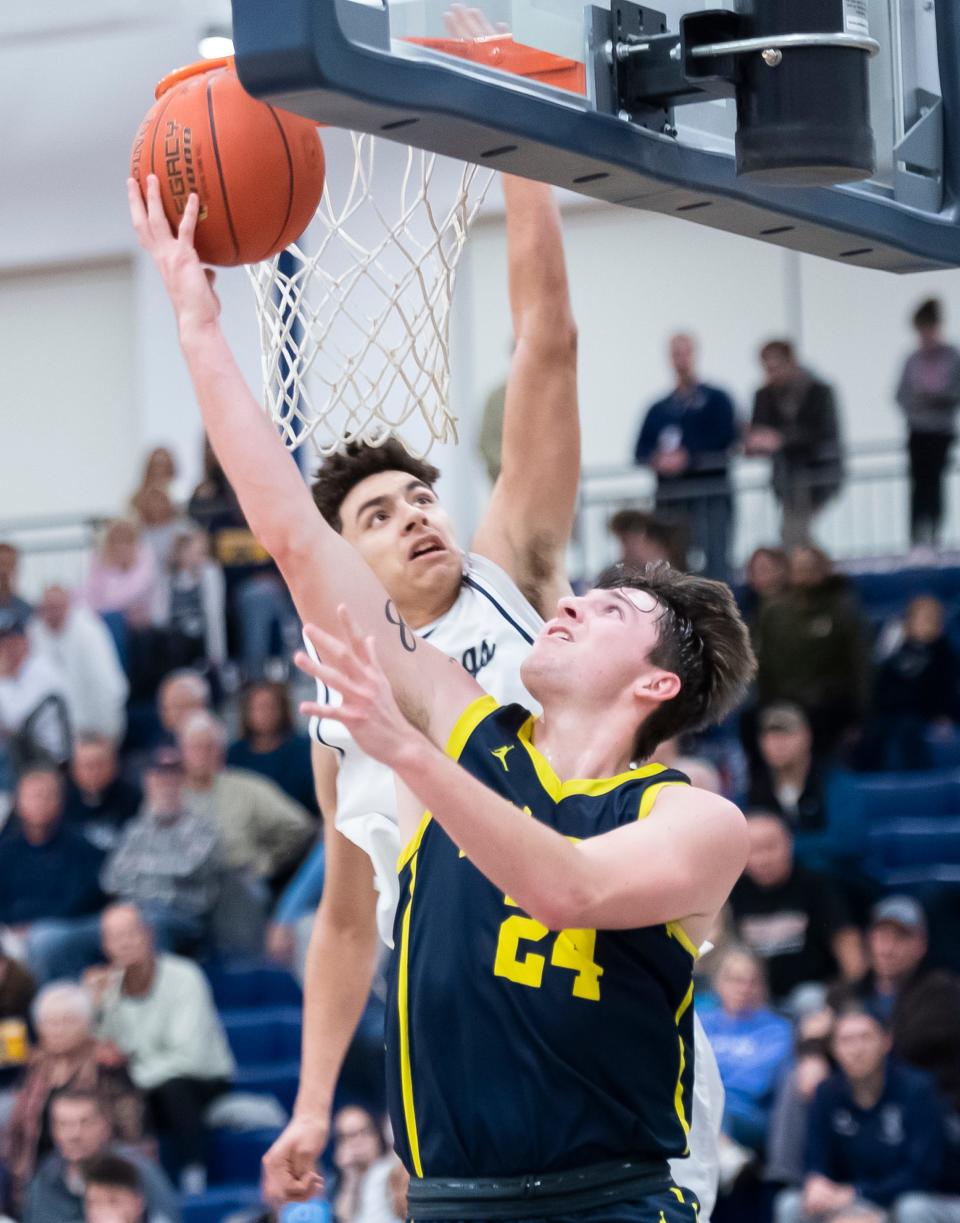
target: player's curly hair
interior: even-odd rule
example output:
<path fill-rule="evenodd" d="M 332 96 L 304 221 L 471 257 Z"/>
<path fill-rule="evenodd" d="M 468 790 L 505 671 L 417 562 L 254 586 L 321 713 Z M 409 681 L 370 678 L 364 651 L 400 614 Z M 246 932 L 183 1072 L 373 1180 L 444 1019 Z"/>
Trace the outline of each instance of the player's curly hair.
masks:
<path fill-rule="evenodd" d="M 676 674 L 682 683 L 677 696 L 659 706 L 639 727 L 633 751 L 637 760 L 648 759 L 663 740 L 719 722 L 738 705 L 753 677 L 757 666 L 748 632 L 729 587 L 724 583 L 683 573 L 660 561 L 640 568 L 617 564 L 602 572 L 595 585 L 600 589 L 632 588 L 648 592 L 656 599 L 662 610 L 657 620 L 659 640 L 649 656 L 652 663 Z"/>
<path fill-rule="evenodd" d="M 439 469 L 423 460 L 412 457 L 398 440 L 391 438 L 381 445 L 373 446 L 367 443 L 350 442 L 343 451 L 338 451 L 326 458 L 314 476 L 312 491 L 314 502 L 327 522 L 338 532 L 342 531 L 341 507 L 345 498 L 354 487 L 369 476 L 386 471 L 404 471 L 432 489 L 440 475 Z"/>

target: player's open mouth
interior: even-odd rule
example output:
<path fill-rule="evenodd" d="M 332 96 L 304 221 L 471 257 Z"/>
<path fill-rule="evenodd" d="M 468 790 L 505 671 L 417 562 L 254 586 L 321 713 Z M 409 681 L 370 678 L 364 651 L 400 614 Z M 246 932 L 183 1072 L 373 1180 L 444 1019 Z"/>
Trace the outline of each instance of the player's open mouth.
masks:
<path fill-rule="evenodd" d="M 411 550 L 409 554 L 409 560 L 415 560 L 429 555 L 446 552 L 447 550 L 438 537 L 432 536 L 419 541 Z"/>
<path fill-rule="evenodd" d="M 546 636 L 560 641 L 573 642 L 573 637 L 569 630 L 560 625 L 555 625 L 548 629 Z"/>

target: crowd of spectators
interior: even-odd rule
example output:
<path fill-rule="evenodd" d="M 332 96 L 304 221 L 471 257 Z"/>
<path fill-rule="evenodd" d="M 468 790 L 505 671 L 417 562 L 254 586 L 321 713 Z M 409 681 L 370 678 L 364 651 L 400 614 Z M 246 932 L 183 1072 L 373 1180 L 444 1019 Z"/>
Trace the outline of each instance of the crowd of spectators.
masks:
<path fill-rule="evenodd" d="M 283 1116 L 278 1101 L 258 1113 L 256 1098 L 233 1092 L 235 1062 L 202 965 L 236 954 L 293 958 L 293 946 L 268 937 L 275 909 L 291 912 L 286 887 L 305 860 L 314 864 L 294 903 L 316 907 L 324 866 L 308 739 L 293 719 L 287 661 L 296 621 L 279 577 L 245 526 L 235 499 L 209 452 L 202 483 L 190 497 L 179 484 L 172 454 L 162 446 L 151 453 L 125 516 L 103 525 L 83 583 L 73 589 L 50 583 L 33 603 L 21 593 L 18 548 L 0 541 L 0 1216 L 28 1223 L 176 1223 L 181 1217 L 180 1195 L 204 1191 L 212 1116 Z"/>
<path fill-rule="evenodd" d="M 17 548 L 0 542 L 0 1191 L 7 1214 L 23 1223 L 180 1219 L 179 1193 L 198 1194 L 206 1186 L 210 1117 L 229 1112 L 236 1065 L 203 965 L 236 954 L 275 958 L 296 972 L 325 873 L 308 739 L 294 718 L 285 660 L 298 628 L 279 576 L 250 533 L 216 460 L 207 450 L 202 483 L 188 496 L 168 450 L 151 453 L 126 516 L 105 524 L 82 586 L 49 585 L 33 606 L 19 588 Z M 930 955 L 927 912 L 915 897 L 884 887 L 834 842 L 837 778 L 852 771 L 928 769 L 935 737 L 955 735 L 960 718 L 960 672 L 943 603 L 923 593 L 880 623 L 870 621 L 851 582 L 809 538 L 810 522 L 843 481 L 836 408 L 829 387 L 801 367 L 789 346 L 775 342 L 762 353 L 767 379 L 746 432 L 738 428 L 730 396 L 700 380 L 693 340 L 678 335 L 670 345 L 676 388 L 650 410 L 636 453 L 658 473 L 657 502 L 649 511 L 623 509 L 610 524 L 628 562 L 698 560 L 702 568 L 726 576 L 733 509 L 728 459 L 735 444 L 773 456 L 774 490 L 783 510 L 784 542 L 756 550 L 737 592 L 760 660 L 756 685 L 737 723 L 691 741 L 661 745 L 660 759 L 737 800 L 748 814 L 749 862 L 698 970 L 698 1006 L 726 1087 L 721 1220 L 960 1221 L 960 978 Z M 405 1177 L 377 1115 L 351 1104 L 333 1118 L 328 1206 L 342 1223 L 387 1223 L 404 1217 Z M 904 376 L 903 401 L 915 432 L 953 417 L 935 377 L 953 368 L 938 333 Z M 382 1002 L 374 990 L 357 1046 L 375 1078 L 382 1073 Z M 230 1223 L 275 1223 L 276 1213 L 260 1205 Z M 918 521 L 936 521 L 930 502 L 919 495 Z M 933 443 L 914 447 L 929 470 Z"/>

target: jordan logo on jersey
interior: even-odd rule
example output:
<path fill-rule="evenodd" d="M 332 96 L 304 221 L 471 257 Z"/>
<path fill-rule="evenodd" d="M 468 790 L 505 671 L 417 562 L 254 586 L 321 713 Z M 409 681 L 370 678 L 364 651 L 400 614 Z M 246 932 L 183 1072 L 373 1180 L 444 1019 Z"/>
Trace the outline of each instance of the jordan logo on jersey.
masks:
<path fill-rule="evenodd" d="M 492 644 L 485 640 L 477 647 L 471 647 L 464 651 L 461 662 L 463 667 L 472 677 L 476 678 L 478 672 L 492 662 L 496 651 L 496 643 Z"/>
<path fill-rule="evenodd" d="M 509 772 L 509 766 L 506 758 L 508 753 L 513 750 L 514 745 L 505 745 L 505 746 L 491 750 L 491 755 L 498 759 L 503 766 L 505 772 Z"/>

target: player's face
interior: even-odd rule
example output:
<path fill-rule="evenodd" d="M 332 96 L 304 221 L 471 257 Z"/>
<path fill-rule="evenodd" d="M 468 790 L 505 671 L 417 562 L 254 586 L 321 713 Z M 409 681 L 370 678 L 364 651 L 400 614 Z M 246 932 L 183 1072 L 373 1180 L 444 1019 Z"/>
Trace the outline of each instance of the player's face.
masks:
<path fill-rule="evenodd" d="M 351 489 L 341 506 L 342 534 L 361 554 L 400 608 L 426 600 L 431 603 L 449 594 L 451 603 L 456 596 L 463 572 L 463 559 L 449 519 L 431 488 L 403 471 L 387 471 L 370 476 Z"/>
<path fill-rule="evenodd" d="M 627 587 L 605 590 L 595 589 L 580 597 L 571 596 L 560 599 L 556 614 L 541 631 L 521 670 L 524 683 L 532 695 L 552 689 L 588 692 L 595 699 L 613 698 L 643 681 L 665 673 L 650 662 L 650 654 L 658 642 L 658 619 L 662 609 L 653 596 L 646 592 Z"/>

